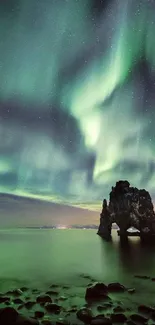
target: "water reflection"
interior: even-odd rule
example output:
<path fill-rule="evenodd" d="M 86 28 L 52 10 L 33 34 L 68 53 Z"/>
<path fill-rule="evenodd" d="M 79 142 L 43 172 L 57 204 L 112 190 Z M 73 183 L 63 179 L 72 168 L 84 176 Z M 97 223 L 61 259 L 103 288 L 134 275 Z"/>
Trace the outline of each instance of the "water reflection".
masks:
<path fill-rule="evenodd" d="M 126 241 L 121 241 L 116 232 L 111 242 L 106 242 L 101 238 L 101 246 L 103 266 L 105 270 L 105 261 L 106 259 L 108 273 L 112 279 L 112 280 L 116 280 L 138 274 L 149 275 L 154 275 L 155 263 L 155 244 L 151 244 L 147 245 L 142 243 L 139 237 L 128 238 Z"/>

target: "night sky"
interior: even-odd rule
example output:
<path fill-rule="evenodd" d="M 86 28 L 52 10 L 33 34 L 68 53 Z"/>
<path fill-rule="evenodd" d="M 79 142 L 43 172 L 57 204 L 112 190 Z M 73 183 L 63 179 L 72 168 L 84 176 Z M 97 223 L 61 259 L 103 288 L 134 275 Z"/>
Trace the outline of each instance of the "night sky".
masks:
<path fill-rule="evenodd" d="M 155 199 L 155 14 L 155 0 L 149 0 L 12 0 L 0 0 L 0 165 L 0 192 L 42 198 L 56 202 L 82 206 L 94 209 L 101 205 L 102 197 L 108 197 L 111 187 L 118 179 L 126 179 L 134 186 L 145 188 L 150 191 L 151 196 Z"/>

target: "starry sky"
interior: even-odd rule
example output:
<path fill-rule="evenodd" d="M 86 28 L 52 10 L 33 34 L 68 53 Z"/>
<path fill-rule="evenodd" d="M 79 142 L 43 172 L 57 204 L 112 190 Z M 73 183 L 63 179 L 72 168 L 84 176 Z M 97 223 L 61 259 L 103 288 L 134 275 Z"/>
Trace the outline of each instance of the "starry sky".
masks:
<path fill-rule="evenodd" d="M 103 197 L 108 197 L 111 187 L 118 179 L 126 179 L 134 186 L 145 188 L 150 191 L 151 196 L 155 199 L 155 44 L 154 40 L 155 30 L 155 0 L 25 0 L 0 0 L 0 165 L 0 192 L 15 194 L 83 207 L 93 210 L 100 208 Z"/>

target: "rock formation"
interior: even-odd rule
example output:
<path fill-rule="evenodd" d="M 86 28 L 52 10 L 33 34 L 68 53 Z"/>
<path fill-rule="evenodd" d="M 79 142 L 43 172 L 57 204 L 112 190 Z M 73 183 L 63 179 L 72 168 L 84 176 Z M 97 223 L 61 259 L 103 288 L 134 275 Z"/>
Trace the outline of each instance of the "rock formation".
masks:
<path fill-rule="evenodd" d="M 140 189 L 140 190 L 135 187 L 131 187 L 129 182 L 121 180 L 115 183 L 117 184 L 112 189 L 109 196 L 109 205 L 106 199 L 103 200 L 103 204 L 102 211 L 100 215 L 100 223 L 98 231 L 99 235 L 107 240 L 111 238 L 111 231 L 112 223 L 116 223 L 120 229 L 120 237 L 127 237 L 127 230 L 131 227 L 133 227 L 140 231 L 140 235 L 142 239 L 149 238 L 155 234 L 155 213 L 153 209 L 152 201 L 149 193 L 144 189 Z"/>

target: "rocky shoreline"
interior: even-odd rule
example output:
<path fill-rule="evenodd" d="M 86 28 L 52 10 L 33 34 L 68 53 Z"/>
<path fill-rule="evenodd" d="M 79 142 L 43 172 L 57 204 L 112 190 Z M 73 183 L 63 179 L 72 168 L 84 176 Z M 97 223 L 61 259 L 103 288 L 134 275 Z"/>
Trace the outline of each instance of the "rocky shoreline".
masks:
<path fill-rule="evenodd" d="M 128 288 L 120 283 L 114 282 L 108 284 L 96 282 L 88 275 L 83 274 L 80 276 L 89 281 L 86 288 L 83 288 L 83 304 L 75 303 L 75 297 L 80 293 L 70 294 L 70 287 L 66 285 L 60 287 L 59 285 L 53 284 L 46 290 L 31 289 L 27 287 L 23 287 L 11 290 L 4 293 L 0 293 L 0 325 L 66 325 L 76 325 L 80 324 L 101 325 L 121 324 L 138 325 L 153 324 L 155 321 L 155 305 L 141 305 L 135 306 L 135 310 L 124 305 L 121 299 L 122 295 L 128 295 L 130 300 L 132 300 L 136 291 L 136 288 Z M 136 275 L 135 278 L 142 280 L 148 280 L 149 276 Z M 152 283 L 155 281 L 152 277 Z"/>

